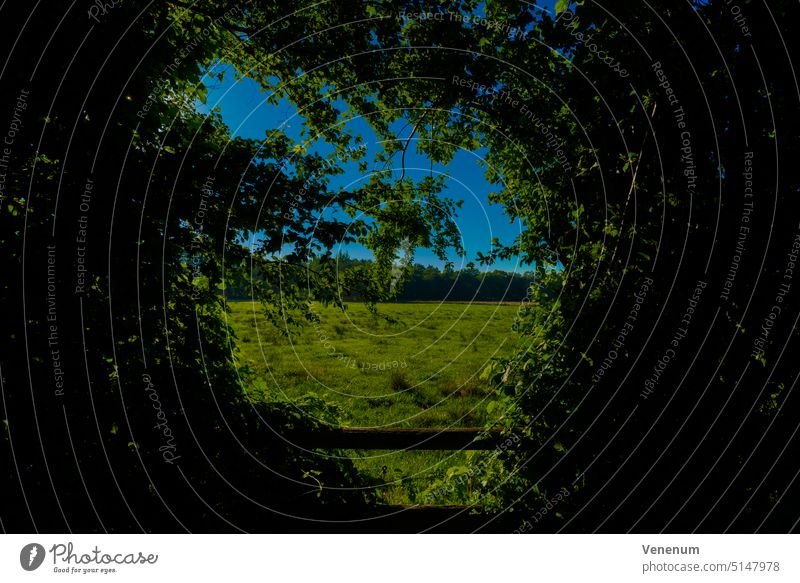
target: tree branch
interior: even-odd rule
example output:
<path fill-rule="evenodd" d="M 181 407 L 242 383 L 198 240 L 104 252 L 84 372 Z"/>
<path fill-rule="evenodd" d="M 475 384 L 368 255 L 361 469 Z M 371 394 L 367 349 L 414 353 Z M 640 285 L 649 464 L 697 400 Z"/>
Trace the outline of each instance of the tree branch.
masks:
<path fill-rule="evenodd" d="M 405 175 L 405 155 L 411 141 L 414 136 L 427 115 L 429 113 L 437 108 L 438 102 L 432 104 L 428 109 L 427 107 L 414 125 L 410 134 L 402 150 L 401 161 L 401 165 L 402 171 L 400 179 L 402 181 Z"/>

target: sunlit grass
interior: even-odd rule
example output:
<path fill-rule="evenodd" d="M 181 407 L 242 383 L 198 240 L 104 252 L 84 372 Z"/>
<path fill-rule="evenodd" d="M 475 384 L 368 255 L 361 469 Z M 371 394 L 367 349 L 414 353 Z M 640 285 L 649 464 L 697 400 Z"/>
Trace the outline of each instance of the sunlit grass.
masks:
<path fill-rule="evenodd" d="M 363 427 L 475 427 L 485 425 L 489 420 L 485 407 L 493 397 L 479 375 L 493 357 L 510 355 L 519 341 L 511 329 L 517 310 L 517 305 L 473 304 L 387 304 L 379 306 L 379 312 L 389 318 L 376 317 L 362 304 L 349 304 L 345 313 L 333 307 L 314 306 L 320 321 L 284 335 L 264 318 L 259 303 L 249 302 L 231 302 L 231 323 L 237 336 L 242 361 L 256 373 L 256 390 L 291 401 L 311 393 L 339 406 L 343 425 Z M 466 454 L 446 451 L 388 452 L 367 451 L 356 454 L 358 468 L 389 484 L 381 490 L 387 502 L 409 502 L 409 491 L 419 491 L 453 465 L 463 465 Z"/>
<path fill-rule="evenodd" d="M 493 356 L 509 355 L 518 340 L 511 330 L 517 307 L 509 305 L 461 304 L 388 304 L 379 307 L 380 312 L 389 316 L 394 322 L 375 317 L 361 304 L 350 304 L 344 314 L 337 308 L 317 306 L 320 323 L 308 325 L 286 338 L 262 316 L 259 304 L 251 302 L 231 302 L 231 322 L 237 335 L 243 361 L 251 367 L 269 392 L 290 399 L 312 393 L 341 405 L 344 410 L 343 424 L 353 426 L 441 427 L 482 426 L 487 420 L 485 406 L 489 393 L 479 375 Z"/>

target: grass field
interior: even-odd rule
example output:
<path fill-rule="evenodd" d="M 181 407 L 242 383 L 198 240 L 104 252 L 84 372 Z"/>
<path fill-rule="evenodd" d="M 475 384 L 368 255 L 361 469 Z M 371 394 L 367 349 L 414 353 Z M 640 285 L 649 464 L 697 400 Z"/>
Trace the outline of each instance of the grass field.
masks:
<path fill-rule="evenodd" d="M 345 313 L 333 307 L 314 306 L 319 320 L 286 337 L 263 317 L 258 302 L 231 302 L 231 323 L 237 335 L 242 359 L 256 374 L 258 385 L 268 394 L 290 401 L 311 393 L 340 406 L 342 425 L 362 427 L 481 427 L 488 421 L 486 407 L 492 396 L 478 376 L 492 358 L 513 353 L 518 341 L 511 329 L 518 305 L 438 303 L 388 304 L 379 306 L 378 312 L 385 317 L 376 317 L 362 304 L 349 304 Z M 429 451 L 399 452 L 369 451 L 356 454 L 358 468 L 388 483 L 381 491 L 386 502 L 409 502 L 409 489 L 421 490 L 449 467 L 464 464 L 466 453 Z"/>

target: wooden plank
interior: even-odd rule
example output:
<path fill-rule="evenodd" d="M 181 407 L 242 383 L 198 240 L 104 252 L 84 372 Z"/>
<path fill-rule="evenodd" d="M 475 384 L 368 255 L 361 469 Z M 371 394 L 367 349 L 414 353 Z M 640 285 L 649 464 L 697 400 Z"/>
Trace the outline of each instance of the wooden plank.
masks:
<path fill-rule="evenodd" d="M 495 449 L 500 441 L 500 435 L 498 431 L 489 432 L 488 436 L 476 442 L 476 438 L 487 434 L 487 430 L 480 428 L 455 428 L 449 429 L 427 428 L 341 428 L 307 433 L 296 433 L 285 437 L 297 445 L 310 449 L 347 449 L 370 450 L 490 450 Z"/>

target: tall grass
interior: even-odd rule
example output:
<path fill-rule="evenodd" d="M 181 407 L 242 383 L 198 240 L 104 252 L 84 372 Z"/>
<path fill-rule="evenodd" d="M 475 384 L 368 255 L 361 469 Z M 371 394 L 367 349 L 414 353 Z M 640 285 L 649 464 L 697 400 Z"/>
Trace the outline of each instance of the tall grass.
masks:
<path fill-rule="evenodd" d="M 516 312 L 515 305 L 469 304 L 388 304 L 379 306 L 379 312 L 389 318 L 376 317 L 361 304 L 350 304 L 345 313 L 333 307 L 314 307 L 320 322 L 307 325 L 286 335 L 266 321 L 257 302 L 233 302 L 231 306 L 231 322 L 236 334 L 242 362 L 252 369 L 257 379 L 255 390 L 292 401 L 311 393 L 340 406 L 343 425 L 365 427 L 483 427 L 490 419 L 485 408 L 493 396 L 478 376 L 491 358 L 511 354 L 518 341 L 511 328 Z M 463 465 L 465 454 L 449 452 L 370 452 L 356 452 L 358 466 L 386 483 L 382 490 L 386 501 L 413 502 L 414 494 L 454 465 Z"/>

